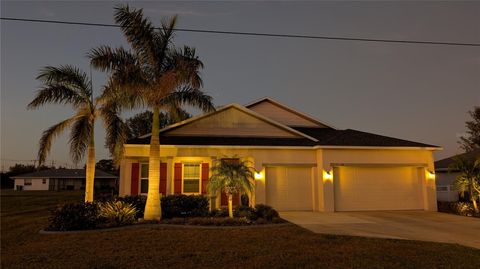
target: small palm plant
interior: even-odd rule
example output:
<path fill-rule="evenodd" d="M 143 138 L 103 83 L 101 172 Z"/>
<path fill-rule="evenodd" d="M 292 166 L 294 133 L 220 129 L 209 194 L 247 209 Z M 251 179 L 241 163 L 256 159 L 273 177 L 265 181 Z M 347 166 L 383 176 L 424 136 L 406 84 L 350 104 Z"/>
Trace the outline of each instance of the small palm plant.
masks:
<path fill-rule="evenodd" d="M 76 164 L 83 158 L 86 152 L 86 175 L 85 198 L 85 202 L 92 202 L 93 198 L 95 170 L 95 156 L 94 127 L 96 119 L 100 116 L 103 117 L 107 131 L 107 143 L 115 144 L 116 139 L 123 136 L 122 120 L 117 117 L 115 106 L 112 102 L 106 102 L 100 98 L 94 99 L 92 91 L 92 84 L 86 73 L 75 67 L 68 65 L 58 67 L 48 66 L 42 69 L 37 78 L 42 82 L 43 86 L 37 93 L 33 101 L 28 104 L 28 109 L 35 109 L 48 103 L 55 104 L 71 104 L 76 112 L 73 116 L 52 126 L 43 132 L 39 144 L 38 157 L 39 165 L 44 163 L 49 153 L 54 139 L 68 128 L 71 128 L 69 141 L 70 145 L 70 152 L 73 160 Z"/>
<path fill-rule="evenodd" d="M 209 195 L 214 196 L 220 191 L 224 191 L 228 198 L 229 217 L 233 219 L 233 214 L 232 203 L 233 195 L 242 192 L 246 192 L 251 195 L 254 191 L 253 176 L 254 178 L 254 169 L 249 164 L 249 162 L 240 160 L 235 158 L 226 158 L 219 161 L 215 162 L 211 170 L 212 171 L 212 175 L 209 180 L 207 187 Z"/>
<path fill-rule="evenodd" d="M 99 214 L 100 216 L 105 218 L 112 224 L 116 226 L 132 224 L 136 221 L 137 209 L 132 205 L 128 203 L 121 201 L 111 201 L 100 205 Z"/>
<path fill-rule="evenodd" d="M 480 197 L 480 157 L 475 160 L 471 160 L 464 158 L 456 158 L 455 161 L 449 168 L 452 171 L 459 171 L 460 173 L 456 178 L 453 185 L 455 189 L 459 191 L 463 198 L 467 192 L 475 211 L 477 214 L 479 211 L 477 201 Z"/>

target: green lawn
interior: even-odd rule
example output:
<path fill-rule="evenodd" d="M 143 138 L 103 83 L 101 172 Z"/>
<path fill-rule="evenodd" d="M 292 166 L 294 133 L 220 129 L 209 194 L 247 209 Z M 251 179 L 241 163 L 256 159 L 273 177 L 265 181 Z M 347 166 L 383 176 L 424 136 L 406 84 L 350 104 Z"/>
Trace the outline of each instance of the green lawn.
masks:
<path fill-rule="evenodd" d="M 25 192 L 1 191 L 1 268 L 162 268 L 166 267 L 181 268 L 296 268 L 300 267 L 313 268 L 480 268 L 480 250 L 455 245 L 415 241 L 393 240 L 315 234 L 293 225 L 271 228 L 233 229 L 195 229 L 148 227 L 140 227 L 132 229 L 89 233 L 41 235 L 37 232 L 46 226 L 49 208 L 59 202 L 67 200 L 81 200 L 81 193 Z"/>

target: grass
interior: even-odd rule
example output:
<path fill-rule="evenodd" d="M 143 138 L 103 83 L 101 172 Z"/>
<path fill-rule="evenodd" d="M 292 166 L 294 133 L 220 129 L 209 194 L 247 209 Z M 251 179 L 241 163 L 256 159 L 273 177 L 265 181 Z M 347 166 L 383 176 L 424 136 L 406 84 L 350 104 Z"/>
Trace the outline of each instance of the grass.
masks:
<path fill-rule="evenodd" d="M 377 268 L 480 268 L 480 250 L 457 245 L 416 241 L 394 240 L 315 234 L 293 225 L 272 228 L 232 229 L 195 229 L 151 227 L 140 227 L 131 229 L 93 233 L 41 235 L 37 232 L 46 226 L 48 219 L 48 209 L 58 203 L 64 201 L 81 201 L 82 195 L 78 193 L 36 192 L 25 192 L 1 191 L 1 268 L 161 268 L 165 267 L 186 268 Z"/>

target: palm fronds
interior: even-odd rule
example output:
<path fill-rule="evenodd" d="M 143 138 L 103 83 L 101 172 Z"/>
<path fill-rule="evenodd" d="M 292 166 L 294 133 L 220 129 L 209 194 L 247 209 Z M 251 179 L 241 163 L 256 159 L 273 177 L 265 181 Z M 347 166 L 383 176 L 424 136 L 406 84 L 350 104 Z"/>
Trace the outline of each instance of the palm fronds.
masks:
<path fill-rule="evenodd" d="M 227 159 L 222 159 L 214 163 L 213 167 L 211 168 L 212 174 L 207 185 L 207 189 L 210 195 L 215 195 L 219 191 L 224 191 L 228 194 L 238 193 L 244 191 L 250 194 L 254 192 L 254 186 L 253 182 L 254 174 L 254 170 L 248 161 L 236 160 L 232 161 L 232 157 Z"/>
<path fill-rule="evenodd" d="M 173 92 L 161 99 L 158 105 L 162 107 L 166 107 L 171 106 L 176 107 L 180 107 L 184 105 L 190 105 L 199 108 L 205 112 L 210 112 L 215 110 L 215 108 L 212 101 L 212 97 L 208 95 L 201 91 L 190 88 L 185 87 L 185 88 Z"/>
<path fill-rule="evenodd" d="M 92 114 L 81 111 L 78 116 L 74 122 L 71 129 L 69 141 L 70 145 L 70 152 L 73 162 L 78 163 L 82 159 L 85 154 L 90 142 L 93 138 L 94 132 L 94 117 Z"/>
<path fill-rule="evenodd" d="M 28 104 L 29 109 L 37 108 L 48 103 L 61 104 L 72 104 L 75 108 L 83 104 L 91 104 L 91 99 L 92 91 L 90 81 L 85 73 L 72 66 L 66 65 L 58 67 L 48 66 L 41 69 L 37 78 L 45 85 L 38 91 L 33 101 Z"/>
<path fill-rule="evenodd" d="M 39 145 L 38 155 L 39 165 L 43 164 L 45 162 L 46 158 L 49 153 L 50 152 L 53 141 L 59 135 L 75 121 L 76 117 L 75 116 L 73 117 L 65 120 L 52 126 L 43 132 L 42 136 L 40 140 Z"/>

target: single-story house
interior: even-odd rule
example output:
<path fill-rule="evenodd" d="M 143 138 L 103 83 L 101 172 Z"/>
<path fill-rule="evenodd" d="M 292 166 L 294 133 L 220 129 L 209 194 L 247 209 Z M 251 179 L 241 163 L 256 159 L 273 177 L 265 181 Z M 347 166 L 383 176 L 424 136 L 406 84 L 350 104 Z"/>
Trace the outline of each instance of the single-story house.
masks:
<path fill-rule="evenodd" d="M 330 212 L 339 211 L 388 210 L 437 210 L 434 169 L 432 152 L 441 148 L 436 146 L 368 133 L 351 129 L 341 130 L 269 98 L 264 98 L 247 105 L 231 104 L 222 107 L 213 112 L 202 115 L 168 126 L 160 131 L 160 155 L 161 159 L 159 192 L 163 194 L 206 194 L 206 187 L 211 173 L 210 169 L 215 160 L 235 156 L 249 161 L 255 169 L 255 192 L 249 199 L 251 204 L 267 204 L 284 211 L 293 210 Z M 124 157 L 121 163 L 119 195 L 146 194 L 148 189 L 148 162 L 150 134 L 127 141 L 124 147 Z M 223 194 L 211 199 L 212 207 L 224 206 L 228 203 Z M 238 204 L 238 196 L 234 202 Z"/>
<path fill-rule="evenodd" d="M 15 180 L 15 190 L 50 190 L 54 191 L 69 190 L 85 190 L 85 169 L 48 169 L 11 177 Z M 113 175 L 98 169 L 95 172 L 94 187 L 97 189 L 114 189 L 116 188 L 118 176 Z"/>
<path fill-rule="evenodd" d="M 455 162 L 455 158 L 464 158 L 470 160 L 480 158 L 480 149 L 478 149 L 473 151 L 453 156 L 443 159 L 439 160 L 434 163 L 435 168 L 436 178 L 437 197 L 438 201 L 459 201 L 459 192 L 453 188 L 453 184 L 455 180 L 455 178 L 459 175 L 459 171 L 450 169 L 450 166 Z"/>

